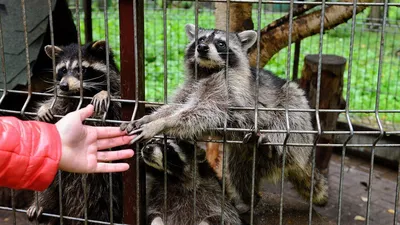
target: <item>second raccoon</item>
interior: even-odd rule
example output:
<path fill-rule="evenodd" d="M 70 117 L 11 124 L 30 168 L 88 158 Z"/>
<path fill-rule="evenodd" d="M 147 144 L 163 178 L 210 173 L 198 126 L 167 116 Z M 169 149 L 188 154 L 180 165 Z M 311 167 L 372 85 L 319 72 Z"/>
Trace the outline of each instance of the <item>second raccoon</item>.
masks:
<path fill-rule="evenodd" d="M 80 89 L 80 77 L 78 61 L 78 54 L 81 50 L 82 61 L 83 95 L 87 97 L 93 97 L 92 103 L 95 107 L 95 112 L 94 116 L 98 118 L 104 113 L 107 105 L 109 104 L 107 119 L 112 119 L 116 120 L 120 118 L 120 103 L 110 102 L 110 97 L 119 97 L 120 81 L 119 73 L 110 48 L 109 57 L 110 67 L 109 72 L 110 86 L 110 93 L 107 92 L 107 82 L 106 45 L 105 41 L 95 41 L 82 46 L 76 44 L 72 44 L 65 46 L 54 46 L 56 61 L 57 87 L 59 94 L 70 96 L 79 95 Z M 60 218 L 46 217 L 41 214 L 48 213 L 59 214 L 61 205 L 64 216 L 84 218 L 85 214 L 85 207 L 84 201 L 85 189 L 87 190 L 87 215 L 90 220 L 110 221 L 111 217 L 110 210 L 110 193 L 109 174 L 80 174 L 70 173 L 62 171 L 61 174 L 62 182 L 59 184 L 59 173 L 56 177 L 51 185 L 45 190 L 39 193 L 27 211 L 28 220 L 35 220 L 40 223 L 53 224 L 58 224 Z M 54 122 L 58 120 L 54 117 L 55 114 L 64 115 L 76 109 L 79 103 L 79 99 L 63 98 L 59 97 L 56 99 L 52 98 L 44 102 L 39 103 L 38 115 L 37 120 L 49 122 Z M 113 183 L 112 184 L 113 193 L 112 197 L 113 217 L 113 222 L 122 222 L 122 177 L 120 173 L 114 173 L 112 176 Z M 63 224 L 67 225 L 82 224 L 85 222 L 63 218 Z M 45 52 L 51 58 L 52 56 L 52 46 L 45 46 Z M 87 124 L 99 126 L 104 125 L 102 122 L 91 122 L 87 122 Z M 62 202 L 59 202 L 59 191 L 60 185 L 62 192 Z M 90 103 L 90 100 L 84 100 L 82 106 L 83 107 Z M 55 100 L 53 107 L 51 106 L 54 100 Z"/>
<path fill-rule="evenodd" d="M 146 168 L 149 180 L 148 195 L 148 224 L 155 225 L 171 224 L 178 225 L 190 225 L 194 224 L 203 225 L 219 225 L 222 211 L 222 188 L 214 172 L 206 160 L 204 151 L 199 150 L 197 155 L 194 155 L 194 145 L 186 141 L 180 140 L 175 141 L 168 140 L 166 146 L 163 139 L 152 139 L 141 151 L 141 155 L 144 161 L 149 167 Z M 241 221 L 237 212 L 233 205 L 225 198 L 224 211 L 224 225 L 242 225 Z M 167 221 L 163 221 L 164 201 L 164 182 L 167 182 L 167 210 L 166 215 Z M 193 212 L 194 194 L 196 191 L 196 212 L 193 220 Z M 164 171 L 167 170 L 167 180 L 164 179 Z M 197 164 L 194 164 L 194 157 L 197 157 Z M 194 172 L 196 172 L 196 179 L 194 179 Z M 166 147 L 166 151 L 164 153 L 164 146 Z M 165 157 L 168 164 L 165 164 Z"/>

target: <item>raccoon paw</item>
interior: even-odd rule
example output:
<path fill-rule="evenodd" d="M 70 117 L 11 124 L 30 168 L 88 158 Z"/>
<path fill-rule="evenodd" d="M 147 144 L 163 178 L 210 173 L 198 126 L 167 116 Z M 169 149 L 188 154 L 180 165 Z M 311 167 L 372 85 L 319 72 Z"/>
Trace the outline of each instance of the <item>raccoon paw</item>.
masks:
<path fill-rule="evenodd" d="M 54 121 L 53 120 L 54 118 L 52 110 L 50 106 L 48 105 L 44 105 L 39 108 L 37 118 L 39 121 L 48 122 Z"/>
<path fill-rule="evenodd" d="M 139 129 L 132 130 L 130 133 L 128 127 L 127 128 L 128 134 L 131 135 L 137 134 L 137 136 L 129 143 L 131 144 L 142 141 L 150 139 L 156 135 L 160 133 L 164 130 L 165 126 L 165 121 L 162 119 L 160 119 L 147 124 L 142 125 Z"/>
<path fill-rule="evenodd" d="M 164 225 L 163 221 L 161 217 L 157 217 L 155 218 L 151 221 L 151 225 Z"/>
<path fill-rule="evenodd" d="M 125 130 L 128 132 L 126 133 L 131 133 L 133 130 L 138 129 L 149 122 L 148 116 L 144 116 L 141 118 L 128 123 L 124 123 L 120 125 L 120 129 L 123 131 Z"/>
<path fill-rule="evenodd" d="M 244 144 L 253 143 L 257 143 L 258 145 L 262 139 L 260 135 L 260 133 L 253 131 L 254 132 L 247 133 L 243 139 L 242 143 Z"/>
<path fill-rule="evenodd" d="M 39 209 L 36 208 L 38 207 L 34 204 L 35 205 L 30 206 L 27 211 L 26 213 L 27 213 L 28 220 L 31 221 L 35 220 L 39 221 L 40 218 L 42 213 L 43 213 L 43 207 L 39 207 Z"/>
<path fill-rule="evenodd" d="M 101 91 L 95 95 L 94 95 L 92 100 L 91 103 L 92 104 L 94 105 L 94 109 L 96 113 L 99 113 L 106 112 L 108 104 L 110 103 L 110 96 L 107 91 L 103 91 L 105 90 Z"/>
<path fill-rule="evenodd" d="M 235 207 L 237 210 L 239 214 L 243 214 L 248 212 L 249 210 L 250 212 L 250 206 L 242 202 L 243 203 L 239 203 L 235 205 Z"/>

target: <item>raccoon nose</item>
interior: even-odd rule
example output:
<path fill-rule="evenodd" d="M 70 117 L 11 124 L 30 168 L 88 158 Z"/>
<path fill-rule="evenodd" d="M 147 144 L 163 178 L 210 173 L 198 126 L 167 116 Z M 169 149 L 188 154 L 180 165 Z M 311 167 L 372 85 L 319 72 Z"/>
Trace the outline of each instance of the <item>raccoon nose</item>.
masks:
<path fill-rule="evenodd" d="M 208 52 L 209 50 L 209 46 L 205 44 L 199 44 L 197 48 L 197 50 L 200 54 L 204 54 Z"/>
<path fill-rule="evenodd" d="M 64 91 L 68 91 L 69 89 L 68 83 L 66 82 L 60 82 L 60 84 L 59 85 L 61 90 Z"/>

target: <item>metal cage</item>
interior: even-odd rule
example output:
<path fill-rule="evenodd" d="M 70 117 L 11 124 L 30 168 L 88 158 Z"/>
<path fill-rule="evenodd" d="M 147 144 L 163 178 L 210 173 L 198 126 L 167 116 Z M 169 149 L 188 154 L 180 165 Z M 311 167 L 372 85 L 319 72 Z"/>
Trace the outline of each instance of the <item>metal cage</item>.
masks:
<path fill-rule="evenodd" d="M 257 119 L 258 111 L 285 111 L 287 118 L 289 112 L 313 112 L 316 127 L 312 130 L 292 130 L 287 122 L 285 130 L 260 130 L 260 133 L 284 133 L 287 138 L 294 133 L 311 133 L 317 136 L 315 143 L 268 143 L 264 145 L 277 146 L 313 146 L 313 157 L 312 168 L 316 168 L 317 152 L 328 148 L 337 150 L 340 158 L 337 183 L 330 181 L 330 188 L 338 192 L 330 198 L 335 210 L 335 217 L 328 220 L 334 224 L 356 224 L 356 221 L 343 221 L 347 202 L 343 198 L 348 187 L 344 185 L 346 177 L 346 159 L 349 149 L 366 151 L 369 160 L 366 203 L 366 210 L 362 216 L 365 224 L 382 224 L 372 218 L 375 203 L 373 185 L 382 182 L 375 177 L 376 156 L 385 151 L 397 157 L 400 144 L 398 137 L 400 133 L 400 104 L 397 93 L 400 82 L 400 47 L 397 41 L 400 37 L 400 1 L 373 1 L 366 0 L 340 1 L 233 0 L 201 0 L 179 1 L 133 0 L 105 1 L 77 0 L 68 2 L 77 32 L 72 39 L 81 44 L 94 39 L 104 39 L 109 47 L 113 48 L 120 68 L 121 82 L 121 96 L 110 101 L 122 103 L 122 120 L 102 120 L 111 123 L 122 123 L 137 119 L 149 112 L 149 108 L 169 104 L 168 98 L 179 85 L 183 77 L 183 52 L 186 42 L 183 26 L 189 21 L 199 27 L 214 28 L 216 15 L 215 4 L 221 4 L 227 9 L 223 18 L 231 18 L 232 5 L 251 4 L 252 29 L 257 30 L 258 38 L 253 51 L 256 58 L 255 66 L 269 69 L 286 80 L 298 80 L 301 75 L 301 67 L 305 65 L 307 55 L 314 54 L 317 60 L 316 92 L 312 109 L 270 108 L 250 107 L 244 108 L 232 107 L 228 110 L 251 110 Z M 31 53 L 32 24 L 28 21 L 35 16 L 26 7 L 29 1 L 21 0 L 19 8 L 22 17 L 19 26 L 24 29 L 19 33 L 23 38 L 25 57 L 23 88 L 8 87 L 9 80 L 7 47 L 9 43 L 3 41 L 8 27 L 2 26 L 12 13 L 4 8 L 5 2 L 0 0 L 0 49 L 3 86 L 1 88 L 0 113 L 28 119 L 38 114 L 27 106 L 39 98 L 52 96 L 80 99 L 79 108 L 84 98 L 82 90 L 77 96 L 62 96 L 54 89 L 53 94 L 35 90 L 34 58 L 38 56 Z M 138 156 L 141 144 L 134 144 L 136 156 L 128 161 L 131 169 L 123 174 L 123 224 L 146 224 L 146 188 L 144 167 Z M 343 74 L 343 108 L 320 107 L 323 60 L 323 54 L 335 54 L 346 58 Z M 277 51 L 267 60 L 262 60 L 263 35 L 284 23 L 288 26 L 286 46 Z M 13 224 L 25 224 L 24 217 L 27 209 L 16 207 L 14 190 L 10 190 L 12 206 L 0 206 L 0 213 L 8 213 Z M 315 13 L 313 32 L 306 38 L 299 38 L 299 23 L 294 21 L 306 13 Z M 283 166 L 279 186 L 279 206 L 276 210 L 278 224 L 285 224 L 284 201 L 287 191 L 283 177 L 285 170 Z M 393 198 L 393 214 L 384 224 L 399 224 L 398 203 L 400 174 L 395 188 L 387 198 Z M 53 19 L 56 0 L 46 0 L 47 16 L 51 45 L 55 44 Z M 116 224 L 112 221 L 99 221 L 86 218 L 75 218 L 64 214 L 61 206 L 59 214 L 43 213 L 43 216 L 59 218 L 63 221 L 71 220 L 104 224 Z M 320 115 L 339 114 L 337 127 L 331 131 L 325 129 Z M 307 212 L 300 212 L 307 217 L 308 224 L 313 224 L 315 213 L 311 200 L 312 190 Z M 252 224 L 269 224 L 268 220 L 256 223 L 255 206 L 252 205 L 248 222 Z M 332 22 L 332 6 L 343 11 L 343 19 Z M 223 138 L 219 140 L 195 140 L 201 142 L 220 143 L 225 150 L 225 144 L 239 142 Z M 379 8 L 381 18 L 369 18 L 364 11 Z M 22 100 L 21 107 L 7 103 L 8 96 L 16 96 Z M 328 142 L 320 142 L 320 138 L 328 135 L 336 138 Z M 231 30 L 231 21 L 225 19 L 223 29 Z M 53 57 L 51 75 L 55 79 L 55 61 Z M 226 121 L 224 126 L 216 129 L 220 131 L 234 130 L 226 126 Z M 398 158 L 394 160 L 394 168 L 398 168 Z M 254 182 L 253 178 L 252 195 L 254 201 Z M 60 191 L 59 198 L 60 203 L 63 197 Z M 87 203 L 90 199 L 85 198 L 82 202 Z M 108 77 L 108 91 L 111 85 Z M 55 115 L 59 119 L 65 115 Z M 225 188 L 225 178 L 221 184 Z M 366 141 L 360 137 L 371 138 Z M 282 160 L 286 160 L 284 152 Z M 193 203 L 197 202 L 194 195 Z M 181 28 L 175 32 L 175 27 Z M 257 122 L 254 127 L 258 130 Z M 194 203 L 193 210 L 197 210 Z M 79 57 L 80 68 L 82 63 Z"/>

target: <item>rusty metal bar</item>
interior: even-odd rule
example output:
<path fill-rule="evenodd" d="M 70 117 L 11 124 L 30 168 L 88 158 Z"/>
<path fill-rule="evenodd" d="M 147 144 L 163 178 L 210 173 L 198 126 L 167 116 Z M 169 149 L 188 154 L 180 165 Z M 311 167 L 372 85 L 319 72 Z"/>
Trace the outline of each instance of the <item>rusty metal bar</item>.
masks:
<path fill-rule="evenodd" d="M 282 225 L 283 223 L 283 211 L 284 191 L 285 171 L 286 157 L 288 146 L 288 140 L 291 134 L 289 119 L 289 116 L 288 105 L 285 105 L 284 109 L 285 111 L 285 119 L 286 135 L 284 140 L 282 144 L 283 144 L 282 163 L 281 177 L 280 188 L 280 195 L 279 218 L 279 224 Z M 293 14 L 294 0 L 290 0 L 289 21 L 289 28 L 288 43 L 291 43 L 293 30 Z M 291 44 L 288 44 L 287 62 L 286 65 L 286 81 L 289 82 L 290 80 L 290 73 L 291 51 Z M 286 89 L 286 99 L 288 95 L 288 89 Z"/>
<path fill-rule="evenodd" d="M 83 1 L 84 19 L 84 23 L 85 31 L 84 29 L 85 35 L 85 42 L 88 43 L 92 41 L 93 41 L 93 36 L 92 17 L 92 5 L 91 0 L 85 0 Z M 105 7 L 106 9 L 106 4 Z"/>
<path fill-rule="evenodd" d="M 2 95 L 0 99 L 0 105 L 1 105 L 5 98 L 7 94 L 7 82 L 5 58 L 4 48 L 3 37 L 3 32 L 1 18 L 1 13 L 0 15 L 0 51 L 1 61 L 2 71 L 1 71 L 3 75 L 3 91 Z"/>
<path fill-rule="evenodd" d="M 338 206 L 337 225 L 341 225 L 342 205 L 343 186 L 344 174 L 345 160 L 346 148 L 349 141 L 353 138 L 354 134 L 354 130 L 351 121 L 349 113 L 350 92 L 351 86 L 351 81 L 353 61 L 354 43 L 355 30 L 356 16 L 356 8 L 358 0 L 355 0 L 354 2 L 352 22 L 351 32 L 350 47 L 349 63 L 348 72 L 347 86 L 346 95 L 346 104 L 345 108 L 346 112 L 346 118 L 349 128 L 350 134 L 343 144 L 341 161 L 340 174 L 339 187 Z"/>
<path fill-rule="evenodd" d="M 167 59 L 168 55 L 167 53 L 168 49 L 167 40 L 167 0 L 163 0 L 163 17 L 162 15 L 163 21 L 163 48 L 164 52 L 163 57 L 164 74 L 163 72 L 164 100 L 164 104 L 168 104 L 168 95 L 167 97 L 168 89 L 168 63 Z M 163 217 L 162 221 L 163 219 L 164 224 L 168 224 L 168 214 L 167 216 L 168 208 L 167 202 L 168 198 L 168 188 L 167 169 L 165 169 L 164 172 L 164 196 Z M 165 168 L 167 168 L 167 137 L 164 133 L 164 148 L 163 146 L 164 162 Z M 194 193 L 194 199 L 196 199 L 196 193 Z M 196 159 L 196 157 L 193 158 Z M 195 215 L 195 213 L 192 214 Z M 195 180 L 195 175 L 194 178 Z M 194 206 L 195 208 L 195 203 Z"/>
<path fill-rule="evenodd" d="M 25 0 L 21 0 L 21 8 L 23 17 L 24 37 L 25 44 L 26 60 L 27 83 L 28 87 L 28 95 L 26 100 L 21 110 L 21 115 L 24 116 L 25 114 L 26 109 L 31 99 L 32 95 L 31 75 L 30 57 L 29 53 L 29 49 L 28 34 L 27 21 L 25 5 Z"/>
<path fill-rule="evenodd" d="M 325 5 L 326 1 L 322 0 L 321 11 L 320 29 L 319 44 L 319 49 L 318 53 L 319 57 L 318 62 L 317 85 L 316 98 L 315 108 L 316 112 L 315 113 L 316 127 L 318 132 L 315 138 L 314 143 L 312 150 L 312 160 L 311 183 L 309 203 L 309 220 L 308 224 L 311 225 L 312 223 L 312 214 L 313 200 L 312 202 L 314 191 L 314 181 L 316 160 L 316 156 L 317 144 L 322 134 L 322 128 L 320 118 L 320 102 L 321 86 L 322 64 L 323 39 L 324 31 Z"/>
<path fill-rule="evenodd" d="M 144 5 L 143 1 L 137 0 L 119 0 L 120 24 L 120 36 L 121 80 L 121 98 L 133 100 L 144 99 L 144 35 Z M 146 219 L 145 212 L 145 178 L 144 169 L 138 160 L 137 156 L 126 161 L 130 164 L 130 169 L 123 173 L 124 191 L 123 206 L 124 210 L 123 215 L 123 222 L 129 224 L 145 224 Z M 134 108 L 133 104 L 122 104 L 122 119 L 126 121 L 130 121 Z M 144 115 L 144 105 L 135 105 L 138 109 L 133 116 L 138 118 Z"/>
<path fill-rule="evenodd" d="M 378 125 L 380 133 L 374 142 L 371 148 L 371 156 L 369 176 L 368 187 L 368 195 L 366 215 L 366 225 L 369 225 L 371 207 L 372 189 L 373 176 L 374 166 L 374 162 L 376 147 L 377 143 L 384 137 L 385 132 L 383 128 L 382 123 L 379 117 L 379 111 L 378 111 L 380 104 L 380 92 L 381 88 L 382 70 L 382 65 L 384 60 L 383 56 L 384 56 L 385 32 L 385 27 L 387 19 L 388 5 L 388 0 L 385 0 L 383 18 L 380 36 L 379 61 L 377 83 L 376 91 L 375 106 L 375 115 L 376 121 Z"/>

